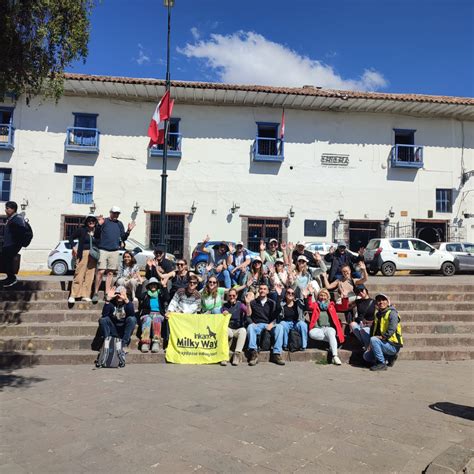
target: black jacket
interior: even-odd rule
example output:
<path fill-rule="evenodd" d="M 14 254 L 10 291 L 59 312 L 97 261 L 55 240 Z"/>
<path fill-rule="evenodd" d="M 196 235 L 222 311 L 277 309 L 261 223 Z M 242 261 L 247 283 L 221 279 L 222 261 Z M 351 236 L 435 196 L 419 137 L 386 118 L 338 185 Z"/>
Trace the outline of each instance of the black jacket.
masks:
<path fill-rule="evenodd" d="M 139 308 L 138 313 L 140 317 L 146 315 L 150 314 L 151 309 L 150 306 L 150 298 L 146 290 L 139 303 Z M 160 287 L 158 298 L 160 307 L 160 311 L 164 316 L 166 309 L 167 305 L 170 299 L 168 290 L 166 288 Z"/>
<path fill-rule="evenodd" d="M 354 264 L 364 260 L 364 256 L 355 256 L 349 253 L 347 250 L 342 254 L 337 249 L 333 254 L 329 253 L 325 255 L 324 260 L 328 262 L 332 263 L 331 267 L 329 271 L 329 277 L 328 275 L 329 282 L 333 282 L 336 278 L 335 279 L 335 275 L 341 271 L 342 266 L 346 265 L 350 266 L 352 273 L 354 270 Z"/>
<path fill-rule="evenodd" d="M 12 247 L 16 247 L 21 248 L 26 230 L 25 222 L 22 216 L 18 214 L 14 214 L 7 219 L 4 230 L 3 248 Z"/>
<path fill-rule="evenodd" d="M 90 240 L 88 232 L 88 228 L 84 225 L 77 228 L 70 237 L 69 240 L 71 247 L 74 247 L 74 240 L 78 240 L 78 245 L 77 256 L 78 260 L 82 259 L 83 251 L 86 250 L 90 250 Z M 92 242 L 93 246 L 97 246 L 98 244 L 97 240 L 93 234 L 92 237 Z"/>

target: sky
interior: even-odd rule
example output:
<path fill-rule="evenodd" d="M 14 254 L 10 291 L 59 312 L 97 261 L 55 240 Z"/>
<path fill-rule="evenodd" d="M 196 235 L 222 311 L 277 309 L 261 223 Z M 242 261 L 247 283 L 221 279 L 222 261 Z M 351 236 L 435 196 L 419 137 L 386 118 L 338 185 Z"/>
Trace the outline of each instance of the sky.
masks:
<path fill-rule="evenodd" d="M 474 0 L 176 0 L 171 19 L 171 79 L 179 80 L 302 87 L 306 85 L 352 90 L 460 96 L 474 97 Z M 166 71 L 166 42 L 167 12 L 162 0 L 100 0 L 92 13 L 89 52 L 85 65 L 79 61 L 68 68 L 68 72 L 148 78 L 164 78 Z"/>

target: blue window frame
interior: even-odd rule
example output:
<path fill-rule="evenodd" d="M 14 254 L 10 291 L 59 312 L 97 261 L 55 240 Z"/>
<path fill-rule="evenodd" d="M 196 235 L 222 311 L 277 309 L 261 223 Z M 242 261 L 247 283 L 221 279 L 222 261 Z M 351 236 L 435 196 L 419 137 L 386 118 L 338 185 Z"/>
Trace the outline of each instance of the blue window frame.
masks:
<path fill-rule="evenodd" d="M 74 117 L 74 127 L 90 128 L 95 129 L 97 128 L 97 120 L 98 114 L 82 113 L 73 113 Z"/>
<path fill-rule="evenodd" d="M 436 212 L 445 213 L 452 213 L 452 189 L 436 189 Z"/>
<path fill-rule="evenodd" d="M 12 150 L 14 149 L 14 132 L 15 130 L 13 126 L 13 107 L 0 107 L 0 148 Z"/>
<path fill-rule="evenodd" d="M 86 153 L 99 153 L 99 131 L 97 128 L 97 120 L 98 114 L 82 113 L 73 113 L 74 119 L 74 126 L 67 128 L 66 135 L 66 140 L 65 147 L 67 151 Z"/>
<path fill-rule="evenodd" d="M 76 204 L 91 204 L 93 201 L 93 190 L 94 176 L 74 176 L 73 185 L 73 197 L 72 202 Z"/>
<path fill-rule="evenodd" d="M 423 168 L 423 146 L 415 145 L 415 134 L 416 130 L 410 129 L 394 129 L 394 145 L 392 149 L 392 167 L 399 168 Z"/>
<path fill-rule="evenodd" d="M 281 162 L 284 158 L 283 148 L 284 142 L 279 136 L 279 123 L 263 122 L 257 122 L 257 135 L 253 147 L 254 161 L 276 161 Z"/>
<path fill-rule="evenodd" d="M 169 123 L 168 144 L 167 157 L 173 157 L 180 158 L 182 154 L 181 148 L 182 134 L 179 132 L 180 128 L 180 118 L 171 118 Z M 150 152 L 150 156 L 154 157 L 163 156 L 163 150 L 164 146 L 162 144 L 158 144 L 151 147 L 149 151 Z"/>
<path fill-rule="evenodd" d="M 11 169 L 5 168 L 0 168 L 0 200 L 5 202 L 10 200 L 11 184 Z"/>

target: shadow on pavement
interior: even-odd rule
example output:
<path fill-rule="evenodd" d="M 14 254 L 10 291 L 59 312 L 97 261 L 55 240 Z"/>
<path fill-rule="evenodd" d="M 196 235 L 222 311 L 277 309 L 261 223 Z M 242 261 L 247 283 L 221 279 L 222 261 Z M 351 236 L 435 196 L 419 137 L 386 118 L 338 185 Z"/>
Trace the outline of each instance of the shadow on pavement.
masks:
<path fill-rule="evenodd" d="M 474 408 L 469 406 L 456 404 L 449 402 L 439 402 L 429 405 L 430 409 L 446 414 L 459 417 L 465 419 L 469 420 L 474 421 Z"/>
<path fill-rule="evenodd" d="M 19 375 L 9 371 L 4 372 L 0 373 L 0 393 L 6 388 L 29 388 L 32 384 L 41 382 L 47 379 L 39 377 L 27 377 Z"/>

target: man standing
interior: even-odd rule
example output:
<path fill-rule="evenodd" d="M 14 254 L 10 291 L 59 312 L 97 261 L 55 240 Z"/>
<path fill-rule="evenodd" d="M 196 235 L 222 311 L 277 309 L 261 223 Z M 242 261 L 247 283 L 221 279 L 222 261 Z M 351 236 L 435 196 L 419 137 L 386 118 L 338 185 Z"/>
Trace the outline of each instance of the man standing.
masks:
<path fill-rule="evenodd" d="M 121 221 L 118 220 L 121 211 L 118 206 L 113 206 L 110 211 L 109 218 L 98 217 L 98 225 L 95 233 L 95 237 L 99 243 L 98 246 L 100 250 L 100 257 L 98 263 L 98 269 L 96 277 L 95 290 L 92 302 L 98 302 L 98 292 L 104 273 L 106 274 L 105 295 L 108 295 L 112 286 L 113 274 L 117 271 L 119 262 L 119 253 L 122 245 L 128 238 L 135 225 L 133 221 L 129 223 L 126 232 Z"/>
<path fill-rule="evenodd" d="M 19 252 L 23 245 L 25 234 L 27 230 L 25 222 L 22 216 L 17 213 L 17 203 L 13 201 L 8 201 L 5 205 L 5 212 L 7 216 L 7 219 L 4 232 L 4 240 L 1 255 L 3 269 L 7 276 L 4 280 L 0 281 L 0 284 L 5 288 L 10 287 L 16 284 L 17 280 L 14 262 L 16 256 Z"/>
<path fill-rule="evenodd" d="M 260 284 L 258 290 L 258 299 L 253 299 L 252 293 L 248 293 L 245 298 L 248 324 L 247 330 L 248 338 L 248 347 L 250 354 L 249 366 L 254 366 L 258 363 L 257 342 L 257 336 L 265 330 L 272 332 L 275 340 L 272 352 L 273 361 L 278 365 L 286 365 L 281 356 L 283 341 L 283 327 L 279 324 L 275 324 L 276 316 L 276 303 L 272 300 L 268 298 L 269 289 L 267 284 Z"/>
<path fill-rule="evenodd" d="M 373 364 L 370 370 L 375 371 L 386 370 L 388 366 L 393 366 L 398 356 L 398 352 L 403 345 L 403 341 L 400 320 L 397 310 L 390 304 L 390 299 L 384 294 L 380 293 L 375 296 L 376 310 L 374 321 L 370 333 L 370 342 L 366 345 L 367 349 L 363 356 L 366 361 Z"/>

